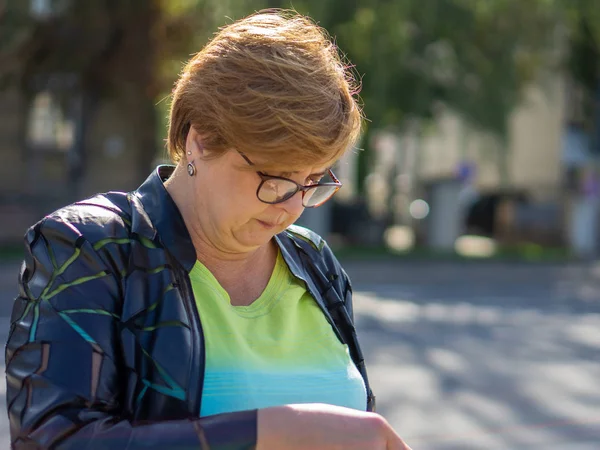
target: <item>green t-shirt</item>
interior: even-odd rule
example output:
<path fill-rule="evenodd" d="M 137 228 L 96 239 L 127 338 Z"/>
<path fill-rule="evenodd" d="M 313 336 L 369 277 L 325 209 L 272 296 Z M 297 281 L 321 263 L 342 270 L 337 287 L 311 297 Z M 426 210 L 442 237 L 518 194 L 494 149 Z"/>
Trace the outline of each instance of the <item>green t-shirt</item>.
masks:
<path fill-rule="evenodd" d="M 307 291 L 303 283 L 292 275 L 279 253 L 273 273 L 263 294 L 249 306 L 231 306 L 228 294 L 202 263 L 196 262 L 190 273 L 193 290 L 202 324 L 206 346 L 206 363 L 201 412 L 202 417 L 222 413 L 296 403 L 324 403 L 366 410 L 366 392 L 363 380 L 351 359 L 347 346 L 341 343 L 314 299 Z"/>

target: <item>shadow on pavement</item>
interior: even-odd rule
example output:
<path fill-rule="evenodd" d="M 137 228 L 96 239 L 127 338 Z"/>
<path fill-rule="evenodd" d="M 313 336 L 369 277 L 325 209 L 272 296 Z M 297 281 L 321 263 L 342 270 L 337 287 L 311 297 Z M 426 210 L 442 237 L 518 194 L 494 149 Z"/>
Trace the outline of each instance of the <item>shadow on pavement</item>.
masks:
<path fill-rule="evenodd" d="M 388 419 L 415 450 L 484 449 L 600 449 L 600 306 L 598 302 L 577 295 L 578 285 L 567 277 L 552 277 L 541 272 L 535 277 L 513 277 L 514 283 L 508 286 L 499 274 L 473 280 L 473 271 L 463 271 L 441 280 L 439 274 L 428 278 L 421 273 L 399 283 L 359 283 L 355 288 L 355 312 L 359 331 L 370 370 L 370 377 L 378 398 L 378 410 Z M 556 283 L 569 284 L 561 291 L 556 289 Z M 527 289 L 519 289 L 520 282 Z"/>

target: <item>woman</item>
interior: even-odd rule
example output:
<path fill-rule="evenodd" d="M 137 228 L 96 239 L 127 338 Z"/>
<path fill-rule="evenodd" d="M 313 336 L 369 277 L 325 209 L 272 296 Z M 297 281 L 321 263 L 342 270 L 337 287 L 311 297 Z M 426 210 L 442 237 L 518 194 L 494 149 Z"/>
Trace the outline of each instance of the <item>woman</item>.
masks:
<path fill-rule="evenodd" d="M 102 194 L 56 211 L 31 228 L 26 235 L 27 255 L 21 274 L 20 294 L 15 302 L 7 351 L 7 397 L 13 448 L 108 449 L 408 449 L 382 417 L 372 412 L 373 400 L 352 321 L 350 281 L 324 242 L 314 233 L 292 225 L 306 207 L 316 207 L 330 198 L 341 186 L 330 167 L 356 139 L 362 122 L 351 81 L 333 45 L 309 19 L 292 13 L 264 11 L 227 26 L 187 64 L 173 92 L 168 143 L 170 155 L 176 166 L 160 166 L 135 192 Z"/>

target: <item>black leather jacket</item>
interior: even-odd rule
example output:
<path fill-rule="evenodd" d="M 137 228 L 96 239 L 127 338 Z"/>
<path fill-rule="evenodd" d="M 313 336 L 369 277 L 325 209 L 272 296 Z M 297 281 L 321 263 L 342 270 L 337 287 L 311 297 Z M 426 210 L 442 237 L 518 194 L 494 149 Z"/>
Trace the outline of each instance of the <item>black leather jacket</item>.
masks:
<path fill-rule="evenodd" d="M 196 254 L 180 213 L 162 183 L 174 170 L 172 166 L 159 166 L 138 190 L 130 193 L 108 192 L 58 210 L 31 228 L 26 235 L 26 258 L 20 274 L 20 292 L 14 304 L 6 352 L 7 402 L 12 446 L 16 449 L 171 449 L 235 450 L 252 449 L 256 446 L 256 411 L 239 412 L 199 418 L 205 359 L 202 325 L 197 313 L 188 274 L 196 260 Z M 351 287 L 345 273 L 325 243 L 315 234 L 303 228 L 293 227 L 275 237 L 291 273 L 303 280 L 341 340 L 348 344 L 354 361 L 366 382 L 369 395 L 367 409 L 373 409 L 373 399 L 352 321 Z"/>

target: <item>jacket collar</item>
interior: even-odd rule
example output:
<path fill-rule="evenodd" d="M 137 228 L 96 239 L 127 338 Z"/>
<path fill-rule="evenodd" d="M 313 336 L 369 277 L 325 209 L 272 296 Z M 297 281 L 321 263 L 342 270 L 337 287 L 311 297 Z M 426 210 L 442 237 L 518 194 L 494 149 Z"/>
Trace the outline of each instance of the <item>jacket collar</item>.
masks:
<path fill-rule="evenodd" d="M 167 249 L 182 265 L 188 273 L 196 262 L 196 253 L 183 219 L 175 203 L 163 184 L 174 172 L 176 166 L 168 165 L 159 165 L 146 180 L 132 195 L 132 201 L 140 201 L 147 218 L 143 218 L 143 212 L 137 218 L 140 223 L 136 226 L 136 217 L 133 217 L 132 228 L 150 239 L 154 239 L 158 235 L 162 243 Z"/>
<path fill-rule="evenodd" d="M 196 252 L 184 221 L 174 201 L 164 186 L 164 182 L 171 176 L 175 169 L 174 165 L 159 165 L 146 180 L 131 196 L 132 202 L 141 202 L 142 208 L 135 208 L 136 213 L 132 218 L 132 230 L 152 240 L 158 235 L 162 243 L 167 249 L 184 268 L 189 274 L 196 261 Z M 301 248 L 285 231 L 275 236 L 275 238 L 284 259 L 293 275 L 305 281 L 309 278 L 296 255 Z"/>
<path fill-rule="evenodd" d="M 160 165 L 151 174 L 141 186 L 130 195 L 130 200 L 135 203 L 141 203 L 141 207 L 132 208 L 136 212 L 132 217 L 132 230 L 152 240 L 158 236 L 162 244 L 173 257 L 179 262 L 187 273 L 191 271 L 196 261 L 196 252 L 184 221 L 175 203 L 163 184 L 174 172 L 176 166 L 168 165 Z M 339 330 L 333 321 L 314 277 L 310 276 L 303 263 L 302 253 L 311 260 L 311 264 L 316 267 L 318 260 L 313 253 L 304 248 L 306 242 L 296 239 L 286 230 L 275 236 L 275 240 L 279 247 L 285 262 L 293 275 L 306 283 L 307 288 L 339 336 Z"/>

